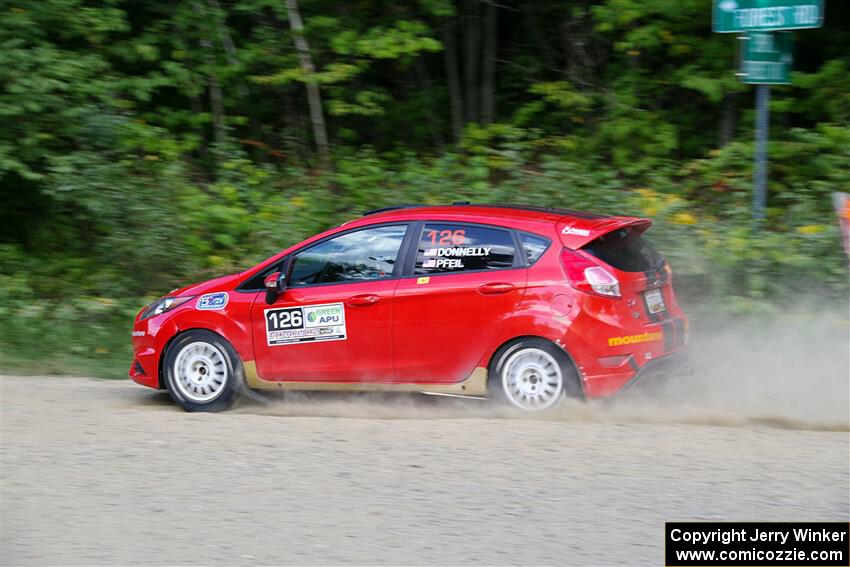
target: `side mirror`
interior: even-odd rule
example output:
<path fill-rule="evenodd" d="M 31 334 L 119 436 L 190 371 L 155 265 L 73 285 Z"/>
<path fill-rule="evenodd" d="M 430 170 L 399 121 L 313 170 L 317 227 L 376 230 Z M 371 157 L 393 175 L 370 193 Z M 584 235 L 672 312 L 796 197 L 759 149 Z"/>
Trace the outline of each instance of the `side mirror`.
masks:
<path fill-rule="evenodd" d="M 266 303 L 270 305 L 274 303 L 281 291 L 281 284 L 283 283 L 282 272 L 274 272 L 266 277 L 264 280 L 264 284 L 266 291 Z"/>
<path fill-rule="evenodd" d="M 278 296 L 284 292 L 286 288 L 286 284 L 291 268 L 292 262 L 290 258 L 287 258 L 282 265 L 282 271 L 278 271 L 271 274 L 264 278 L 264 284 L 266 291 L 266 303 L 270 305 L 274 303 Z"/>

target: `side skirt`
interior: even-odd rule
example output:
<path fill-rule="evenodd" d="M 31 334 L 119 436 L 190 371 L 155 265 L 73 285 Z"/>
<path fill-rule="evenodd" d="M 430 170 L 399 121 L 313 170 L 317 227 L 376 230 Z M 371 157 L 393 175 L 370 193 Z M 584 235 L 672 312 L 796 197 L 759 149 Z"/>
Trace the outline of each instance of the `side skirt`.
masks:
<path fill-rule="evenodd" d="M 487 396 L 487 369 L 482 367 L 476 367 L 470 375 L 460 382 L 447 384 L 413 383 L 331 382 L 309 381 L 271 381 L 260 378 L 257 373 L 255 361 L 243 362 L 246 383 L 251 389 L 278 390 L 346 391 L 361 392 L 379 391 L 384 392 L 419 392 L 437 394 L 446 394 L 462 396 Z"/>

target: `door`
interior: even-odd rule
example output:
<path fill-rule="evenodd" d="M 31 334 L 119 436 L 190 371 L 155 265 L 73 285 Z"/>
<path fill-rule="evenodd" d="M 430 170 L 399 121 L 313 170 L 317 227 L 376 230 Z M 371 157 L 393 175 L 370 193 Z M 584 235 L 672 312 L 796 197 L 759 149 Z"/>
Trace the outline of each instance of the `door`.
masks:
<path fill-rule="evenodd" d="M 513 233 L 507 229 L 463 223 L 437 222 L 424 224 L 419 236 L 412 276 L 401 279 L 396 289 L 393 340 L 396 382 L 454 383 L 470 375 L 487 349 L 493 345 L 505 323 L 514 313 L 522 298 L 526 283 L 527 272 L 517 254 Z"/>
<path fill-rule="evenodd" d="M 260 293 L 252 308 L 252 328 L 258 375 L 266 380 L 350 382 L 389 381 L 392 374 L 391 326 L 393 310 L 393 295 L 401 269 L 397 262 L 407 229 L 406 223 L 361 228 L 330 237 L 294 254 L 292 270 L 286 289 L 271 306 Z"/>

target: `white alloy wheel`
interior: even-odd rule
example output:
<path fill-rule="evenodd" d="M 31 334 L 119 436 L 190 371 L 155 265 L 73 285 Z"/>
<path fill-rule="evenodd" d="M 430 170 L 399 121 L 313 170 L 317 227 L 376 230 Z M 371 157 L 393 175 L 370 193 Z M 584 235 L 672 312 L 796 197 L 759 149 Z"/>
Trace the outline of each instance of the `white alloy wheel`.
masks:
<path fill-rule="evenodd" d="M 564 390 L 564 379 L 561 367 L 556 359 L 549 353 L 539 348 L 527 347 L 519 350 L 511 354 L 502 367 L 500 378 L 506 399 L 513 405 L 524 410 L 537 411 L 547 409 L 561 400 Z"/>
<path fill-rule="evenodd" d="M 227 361 L 223 352 L 216 346 L 204 341 L 194 341 L 184 346 L 178 353 L 173 364 L 174 384 L 181 395 L 191 402 L 200 403 L 209 402 L 222 394 L 225 390 L 229 376 Z"/>

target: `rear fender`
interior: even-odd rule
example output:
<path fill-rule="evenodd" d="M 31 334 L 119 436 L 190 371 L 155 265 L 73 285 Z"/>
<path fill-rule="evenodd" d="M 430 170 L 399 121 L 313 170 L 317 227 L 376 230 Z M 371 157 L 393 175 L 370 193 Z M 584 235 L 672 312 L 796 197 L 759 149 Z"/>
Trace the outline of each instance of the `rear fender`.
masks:
<path fill-rule="evenodd" d="M 539 337 L 554 343 L 573 360 L 564 339 L 580 309 L 572 290 L 559 285 L 526 289 L 526 297 L 495 342 L 487 349 L 477 366 L 486 368 L 497 350 L 510 341 L 523 337 Z"/>

